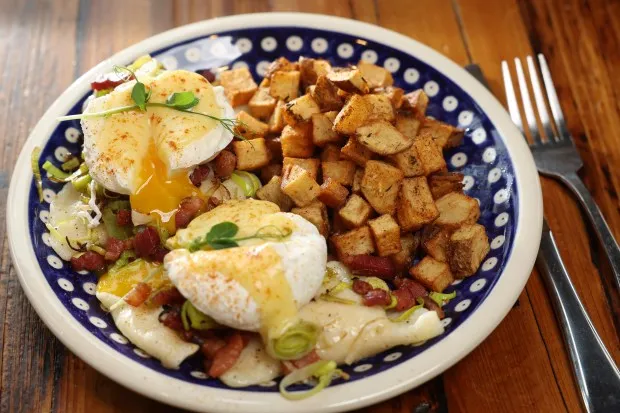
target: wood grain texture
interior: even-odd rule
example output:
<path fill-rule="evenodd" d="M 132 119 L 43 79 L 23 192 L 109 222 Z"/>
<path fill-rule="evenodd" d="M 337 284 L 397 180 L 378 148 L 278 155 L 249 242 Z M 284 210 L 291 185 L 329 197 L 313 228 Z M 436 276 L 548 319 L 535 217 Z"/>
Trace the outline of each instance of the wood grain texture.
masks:
<path fill-rule="evenodd" d="M 481 66 L 496 97 L 505 102 L 499 61 L 540 51 L 547 55 L 570 129 L 586 164 L 582 175 L 608 219 L 616 235 L 620 235 L 619 193 L 620 174 L 614 167 L 620 160 L 620 80 L 614 72 L 620 62 L 620 2 L 599 0 L 520 0 L 322 0 L 318 1 L 256 0 L 133 0 L 90 1 L 86 0 L 0 0 L 0 140 L 0 202 L 4 202 L 11 169 L 24 140 L 42 113 L 73 79 L 106 57 L 146 37 L 177 26 L 217 16 L 263 11 L 296 11 L 331 14 L 373 23 L 400 32 L 440 51 L 461 65 L 476 62 Z M 517 305 L 491 335 L 466 358 L 438 378 L 399 397 L 359 411 L 367 413 L 522 411 L 577 412 L 581 407 L 562 339 L 539 274 L 535 270 Z M 104 377 L 67 351 L 41 323 L 23 294 L 9 261 L 5 231 L 4 204 L 0 204 L 0 386 L 0 412 L 181 412 L 133 393 Z M 618 298 L 600 281 L 599 270 L 605 275 L 605 264 L 579 209 L 568 192 L 556 182 L 543 180 L 545 211 L 582 300 L 616 360 L 620 360 L 620 350 L 612 314 L 618 311 Z"/>

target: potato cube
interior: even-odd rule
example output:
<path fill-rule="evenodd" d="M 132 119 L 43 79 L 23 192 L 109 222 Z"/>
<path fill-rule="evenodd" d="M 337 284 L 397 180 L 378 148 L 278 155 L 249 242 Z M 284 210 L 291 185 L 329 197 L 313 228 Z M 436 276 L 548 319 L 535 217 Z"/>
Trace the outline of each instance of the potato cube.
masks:
<path fill-rule="evenodd" d="M 330 121 L 333 124 L 338 114 L 338 111 L 327 111 L 329 112 L 324 112 L 323 115 L 325 115 Z"/>
<path fill-rule="evenodd" d="M 281 164 L 271 164 L 264 167 L 260 169 L 260 177 L 262 184 L 266 184 L 275 176 L 281 176 L 283 168 Z"/>
<path fill-rule="evenodd" d="M 488 238 L 484 226 L 477 224 L 471 225 L 464 225 L 455 231 L 450 238 L 448 248 L 448 260 L 455 277 L 460 278 L 472 275 L 477 271 L 482 261 L 486 256 L 490 249 Z"/>
<path fill-rule="evenodd" d="M 357 65 L 357 67 L 360 71 L 363 77 L 366 81 L 371 89 L 373 88 L 382 87 L 392 86 L 393 82 L 393 78 L 390 72 L 386 69 L 368 62 L 360 61 Z"/>
<path fill-rule="evenodd" d="M 285 104 L 283 100 L 279 100 L 276 105 L 272 114 L 268 122 L 269 132 L 274 133 L 281 133 L 285 125 L 284 114 L 285 108 Z"/>
<path fill-rule="evenodd" d="M 427 117 L 425 119 L 419 132 L 419 136 L 422 137 L 432 138 L 439 148 L 449 148 L 459 146 L 463 138 L 464 131 L 453 126 Z"/>
<path fill-rule="evenodd" d="M 363 167 L 372 158 L 373 154 L 369 149 L 359 143 L 356 138 L 352 136 L 341 150 L 341 157 L 349 160 L 356 163 L 358 165 Z"/>
<path fill-rule="evenodd" d="M 340 160 L 336 161 L 323 161 L 321 165 L 322 166 L 323 180 L 331 179 L 339 183 L 344 186 L 351 186 L 353 182 L 356 167 L 354 163 L 350 161 L 344 160 Z"/>
<path fill-rule="evenodd" d="M 413 233 L 408 233 L 400 236 L 401 251 L 397 253 L 390 256 L 392 262 L 400 272 L 402 272 L 409 269 L 413 258 L 419 245 L 420 240 L 419 233 L 411 234 Z"/>
<path fill-rule="evenodd" d="M 270 153 L 265 143 L 265 138 L 257 138 L 250 141 L 233 141 L 233 147 L 237 160 L 237 170 L 255 170 L 266 166 L 271 161 Z"/>
<path fill-rule="evenodd" d="M 447 248 L 451 233 L 451 230 L 434 225 L 427 225 L 422 232 L 422 247 L 426 253 L 435 259 L 442 262 L 447 262 Z"/>
<path fill-rule="evenodd" d="M 405 177 L 425 176 L 425 170 L 421 161 L 418 155 L 418 152 L 415 145 L 413 145 L 405 150 L 389 157 L 390 162 L 400 169 L 403 173 Z"/>
<path fill-rule="evenodd" d="M 364 169 L 360 168 L 357 168 L 355 172 L 351 191 L 354 193 L 360 194 L 361 192 L 361 185 L 364 173 Z"/>
<path fill-rule="evenodd" d="M 325 75 L 331 70 L 331 66 L 329 62 L 325 60 L 321 59 L 317 59 L 307 58 L 302 57 L 299 61 L 302 85 L 306 87 L 311 85 L 315 85 L 319 76 L 321 75 Z"/>
<path fill-rule="evenodd" d="M 279 71 L 283 72 L 287 72 L 291 71 L 298 70 L 298 64 L 290 61 L 284 57 L 281 57 L 271 62 L 266 71 L 265 76 L 266 79 L 271 79 L 274 74 Z"/>
<path fill-rule="evenodd" d="M 253 95 L 248 104 L 251 115 L 259 119 L 264 120 L 268 120 L 271 116 L 275 109 L 277 102 L 269 93 L 269 89 L 265 87 L 260 87 L 257 92 Z"/>
<path fill-rule="evenodd" d="M 317 199 L 310 204 L 304 207 L 300 207 L 294 208 L 290 211 L 293 213 L 301 216 L 313 224 L 314 224 L 317 229 L 322 236 L 327 237 L 329 234 L 329 220 L 326 206 Z"/>
<path fill-rule="evenodd" d="M 461 193 L 455 192 L 451 192 L 436 200 L 435 204 L 439 214 L 435 224 L 449 228 L 456 229 L 461 226 L 467 224 L 475 224 L 480 215 L 480 208 L 477 200 Z"/>
<path fill-rule="evenodd" d="M 366 255 L 374 253 L 375 249 L 371 233 L 368 226 L 363 226 L 358 228 L 357 228 L 343 234 L 333 235 L 330 239 L 336 250 L 337 255 L 341 260 L 344 256 L 351 255 Z"/>
<path fill-rule="evenodd" d="M 235 107 L 246 104 L 249 102 L 258 88 L 257 84 L 255 83 L 249 70 L 250 69 L 243 67 L 245 68 L 240 68 L 221 72 L 219 77 L 220 85 L 224 88 L 225 94 L 231 105 Z"/>
<path fill-rule="evenodd" d="M 340 154 L 341 150 L 340 149 L 337 145 L 333 144 L 327 144 L 323 149 L 321 153 L 321 161 L 325 162 L 326 161 L 336 161 L 340 160 Z"/>
<path fill-rule="evenodd" d="M 338 90 L 337 86 L 327 79 L 326 75 L 320 75 L 317 79 L 316 85 L 311 91 L 311 95 L 321 109 L 321 111 L 333 111 L 340 110 L 343 106 L 343 99 L 338 94 Z"/>
<path fill-rule="evenodd" d="M 398 130 L 406 137 L 413 141 L 415 139 L 419 132 L 421 124 L 420 120 L 412 116 L 405 116 L 399 113 L 396 117 L 396 121 L 395 125 Z"/>
<path fill-rule="evenodd" d="M 287 101 L 294 99 L 298 97 L 300 82 L 300 72 L 295 70 L 296 71 L 277 71 L 272 75 L 269 90 L 270 95 L 276 99 Z"/>
<path fill-rule="evenodd" d="M 265 143 L 268 149 L 271 157 L 271 161 L 274 163 L 282 162 L 283 157 L 282 154 L 282 146 L 280 136 L 275 138 L 266 138 Z"/>
<path fill-rule="evenodd" d="M 361 197 L 353 193 L 346 202 L 344 206 L 338 211 L 341 219 L 348 228 L 355 228 L 364 225 L 371 215 L 373 211 L 370 205 Z"/>
<path fill-rule="evenodd" d="M 407 178 L 403 180 L 397 207 L 397 219 L 403 231 L 415 231 L 432 222 L 439 216 L 439 212 L 433 200 L 427 181 L 426 177 L 416 177 L 414 178 Z"/>
<path fill-rule="evenodd" d="M 428 107 L 429 99 L 425 92 L 421 89 L 417 90 L 409 93 L 404 96 L 403 107 L 407 109 L 411 112 L 413 116 L 421 120 L 424 119 L 427 108 Z"/>
<path fill-rule="evenodd" d="M 345 202 L 349 194 L 349 192 L 343 185 L 332 179 L 327 178 L 320 187 L 321 191 L 318 196 L 318 199 L 326 205 L 333 208 L 340 208 Z"/>
<path fill-rule="evenodd" d="M 429 137 L 420 134 L 413 142 L 413 146 L 415 146 L 419 161 L 426 176 L 434 172 L 440 171 L 446 168 L 446 163 L 440 147 L 436 143 L 436 142 Z"/>
<path fill-rule="evenodd" d="M 361 70 L 350 68 L 335 68 L 327 74 L 327 78 L 339 88 L 350 93 L 354 93 L 365 94 L 369 92 L 369 86 L 362 75 Z"/>
<path fill-rule="evenodd" d="M 400 88 L 396 87 L 389 86 L 384 88 L 374 88 L 373 93 L 377 94 L 381 94 L 387 96 L 392 104 L 394 109 L 401 109 L 404 99 L 404 90 Z"/>
<path fill-rule="evenodd" d="M 364 96 L 370 111 L 367 121 L 376 120 L 383 120 L 388 122 L 392 122 L 395 118 L 394 110 L 391 102 L 388 96 L 380 94 L 370 94 Z"/>
<path fill-rule="evenodd" d="M 403 173 L 397 168 L 381 161 L 368 161 L 365 168 L 361 184 L 361 191 L 365 197 L 377 213 L 382 214 L 393 214 L 396 208 L 397 200 L 401 184 L 403 180 Z"/>
<path fill-rule="evenodd" d="M 364 98 L 359 95 L 352 95 L 351 97 L 340 111 L 337 116 L 334 122 L 334 130 L 339 133 L 345 135 L 353 135 L 357 129 L 365 123 L 371 112 L 371 109 Z"/>
<path fill-rule="evenodd" d="M 297 165 L 308 171 L 311 177 L 316 181 L 318 180 L 318 173 L 321 161 L 315 158 L 300 158 L 284 157 L 283 162 L 283 169 L 290 165 Z"/>
<path fill-rule="evenodd" d="M 444 172 L 431 175 L 428 179 L 430 189 L 434 199 L 438 199 L 451 192 L 463 192 L 463 183 L 464 175 L 460 173 L 450 172 Z"/>
<path fill-rule="evenodd" d="M 436 260 L 429 256 L 426 256 L 415 266 L 409 270 L 410 275 L 421 284 L 431 291 L 441 292 L 446 288 L 451 285 L 454 280 L 453 274 L 451 273 L 449 265 L 443 262 Z"/>
<path fill-rule="evenodd" d="M 263 78 L 259 84 L 258 86 L 260 90 L 260 88 L 266 88 L 268 91 L 270 83 L 270 79 L 268 78 Z"/>
<path fill-rule="evenodd" d="M 356 138 L 359 143 L 375 153 L 382 155 L 392 155 L 403 151 L 411 146 L 413 141 L 407 138 L 401 133 L 389 122 L 382 120 L 380 121 L 372 121 L 360 127 L 356 130 Z"/>
<path fill-rule="evenodd" d="M 285 106 L 285 113 L 284 111 L 285 121 L 290 125 L 294 125 L 301 122 L 309 122 L 313 114 L 317 114 L 320 113 L 320 108 L 309 94 L 306 94 L 289 102 Z"/>
<path fill-rule="evenodd" d="M 311 125 L 307 124 L 299 124 L 295 126 L 285 125 L 280 138 L 282 145 L 282 150 L 283 156 L 288 157 L 308 158 L 312 156 L 314 152 L 314 145 L 312 141 L 311 130 Z"/>
<path fill-rule="evenodd" d="M 340 142 L 341 138 L 333 129 L 333 121 L 330 120 L 327 115 L 322 113 L 312 114 L 312 139 L 314 144 L 320 147 L 324 146 L 328 143 L 335 143 Z"/>
<path fill-rule="evenodd" d="M 400 228 L 397 223 L 391 215 L 386 214 L 371 220 L 368 223 L 375 242 L 376 248 L 379 256 L 388 256 L 400 252 L 402 248 L 400 238 Z"/>
<path fill-rule="evenodd" d="M 297 165 L 289 165 L 288 167 L 283 169 L 283 175 L 281 187 L 284 193 L 290 197 L 296 205 L 301 207 L 309 205 L 313 201 L 314 201 L 320 192 L 320 187 L 314 179 L 310 176 L 309 172 Z"/>
<path fill-rule="evenodd" d="M 282 212 L 286 212 L 290 211 L 292 206 L 293 206 L 293 202 L 290 197 L 283 192 L 281 188 L 282 180 L 281 176 L 273 176 L 264 186 L 257 190 L 256 197 L 261 200 L 268 201 L 272 202 L 279 206 L 279 207 Z"/>
<path fill-rule="evenodd" d="M 254 139 L 258 138 L 263 137 L 267 134 L 268 130 L 268 125 L 255 118 L 246 112 L 245 111 L 241 111 L 237 114 L 236 119 L 235 132 L 240 135 L 247 139 Z"/>

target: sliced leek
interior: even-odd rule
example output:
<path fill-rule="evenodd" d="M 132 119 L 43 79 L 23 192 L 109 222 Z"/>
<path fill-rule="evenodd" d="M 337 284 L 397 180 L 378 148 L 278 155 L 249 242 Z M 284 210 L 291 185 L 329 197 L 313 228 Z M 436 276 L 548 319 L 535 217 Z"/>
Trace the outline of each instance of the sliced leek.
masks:
<path fill-rule="evenodd" d="M 280 383 L 279 388 L 280 392 L 284 398 L 292 401 L 305 399 L 318 393 L 329 385 L 335 377 L 339 377 L 348 378 L 348 376 L 338 368 L 335 361 L 322 360 L 302 368 L 295 370 L 284 377 Z M 304 382 L 312 378 L 316 378 L 317 384 L 309 390 L 305 391 L 301 391 L 291 392 L 286 389 L 293 384 Z"/>
<path fill-rule="evenodd" d="M 31 154 L 31 166 L 33 174 L 35 181 L 35 183 L 39 197 L 39 202 L 43 201 L 43 196 L 42 179 L 40 170 L 39 165 L 39 161 L 41 153 L 41 147 L 35 147 Z"/>
<path fill-rule="evenodd" d="M 313 324 L 301 321 L 290 328 L 279 337 L 274 339 L 269 340 L 271 353 L 278 359 L 283 360 L 294 360 L 304 356 L 314 349 L 318 334 L 318 328 Z"/>
<path fill-rule="evenodd" d="M 451 293 L 442 293 L 431 291 L 428 296 L 440 306 L 442 306 L 446 304 L 452 299 L 456 297 L 456 290 Z"/>

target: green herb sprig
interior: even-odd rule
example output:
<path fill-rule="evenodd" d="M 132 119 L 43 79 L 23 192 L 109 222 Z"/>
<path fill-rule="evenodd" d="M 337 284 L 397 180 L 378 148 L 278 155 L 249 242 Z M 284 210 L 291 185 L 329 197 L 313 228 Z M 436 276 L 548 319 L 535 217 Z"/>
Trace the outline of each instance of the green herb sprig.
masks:
<path fill-rule="evenodd" d="M 253 235 L 235 238 L 238 232 L 239 228 L 235 223 L 226 221 L 221 223 L 214 225 L 208 233 L 203 237 L 198 237 L 191 242 L 188 247 L 190 252 L 194 252 L 206 247 L 216 250 L 231 248 L 240 246 L 237 242 L 252 239 L 275 240 L 281 240 L 291 235 L 292 231 L 288 229 L 285 231 L 273 225 L 269 225 L 259 228 Z"/>

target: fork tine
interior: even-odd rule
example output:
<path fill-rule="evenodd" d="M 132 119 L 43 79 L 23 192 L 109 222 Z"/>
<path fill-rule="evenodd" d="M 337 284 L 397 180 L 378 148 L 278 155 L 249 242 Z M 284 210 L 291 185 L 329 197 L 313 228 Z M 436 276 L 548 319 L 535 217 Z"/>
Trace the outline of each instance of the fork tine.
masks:
<path fill-rule="evenodd" d="M 551 122 L 540 83 L 537 70 L 534 59 L 530 56 L 526 57 L 531 82 L 537 109 L 540 120 L 547 138 L 550 142 L 555 139 L 555 134 L 552 127 Z"/>
<path fill-rule="evenodd" d="M 514 124 L 518 127 L 521 132 L 525 136 L 522 120 L 519 109 L 518 103 L 513 84 L 510 72 L 508 63 L 506 61 L 502 61 L 501 64 L 502 71 L 504 84 L 509 111 L 512 120 Z"/>
<path fill-rule="evenodd" d="M 546 60 L 543 54 L 538 54 L 538 58 L 542 76 L 550 106 L 558 131 L 558 139 L 561 140 L 567 138 L 571 138 L 567 128 L 564 117 L 556 91 Z"/>
<path fill-rule="evenodd" d="M 519 58 L 515 58 L 515 63 L 520 91 L 526 119 L 534 144 L 542 144 L 540 133 L 537 126 L 536 119 L 529 93 L 525 76 L 521 62 Z"/>

